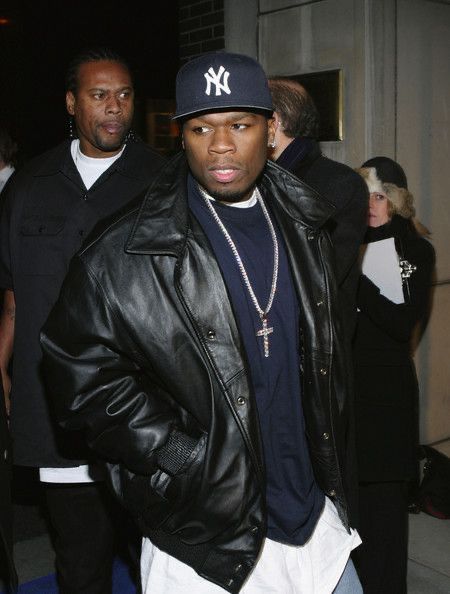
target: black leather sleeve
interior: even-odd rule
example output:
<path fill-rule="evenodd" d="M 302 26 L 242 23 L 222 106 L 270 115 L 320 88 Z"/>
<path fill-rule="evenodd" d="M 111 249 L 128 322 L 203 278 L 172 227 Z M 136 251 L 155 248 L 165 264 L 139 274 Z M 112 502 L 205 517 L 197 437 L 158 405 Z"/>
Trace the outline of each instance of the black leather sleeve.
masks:
<path fill-rule="evenodd" d="M 115 318 L 106 296 L 78 258 L 74 258 L 59 298 L 41 333 L 41 343 L 43 350 L 43 370 L 50 397 L 50 405 L 59 424 L 64 428 L 84 431 L 86 441 L 98 456 L 112 462 L 120 462 L 135 473 L 150 474 L 168 457 L 163 453 L 174 451 L 169 439 L 177 426 L 177 416 L 163 388 L 152 381 L 140 364 L 139 357 L 119 320 Z"/>

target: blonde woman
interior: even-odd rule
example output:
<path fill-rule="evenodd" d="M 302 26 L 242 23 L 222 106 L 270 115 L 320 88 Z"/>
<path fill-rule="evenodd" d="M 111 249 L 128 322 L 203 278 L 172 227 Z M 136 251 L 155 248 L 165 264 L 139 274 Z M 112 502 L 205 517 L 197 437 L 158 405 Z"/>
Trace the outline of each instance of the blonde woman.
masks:
<path fill-rule="evenodd" d="M 427 239 L 429 232 L 416 218 L 412 195 L 408 189 L 406 176 L 400 165 L 387 157 L 376 157 L 364 163 L 358 171 L 366 182 L 370 193 L 368 223 L 365 244 L 394 237 L 401 272 L 404 303 L 394 303 L 381 294 L 380 290 L 365 274 L 361 275 L 357 298 L 358 318 L 354 344 L 356 430 L 359 482 L 360 532 L 363 543 L 356 558 L 365 594 L 406 594 L 408 502 L 408 487 L 417 476 L 418 456 L 418 391 L 415 370 L 411 352 L 411 341 L 414 329 L 427 315 L 435 256 L 433 247 Z"/>

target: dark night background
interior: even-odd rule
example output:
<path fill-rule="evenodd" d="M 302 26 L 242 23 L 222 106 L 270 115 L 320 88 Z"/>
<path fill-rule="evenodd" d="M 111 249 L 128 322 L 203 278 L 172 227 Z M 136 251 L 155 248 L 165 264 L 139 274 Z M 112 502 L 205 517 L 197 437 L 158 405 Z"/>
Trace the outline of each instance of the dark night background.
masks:
<path fill-rule="evenodd" d="M 106 45 L 120 53 L 130 64 L 135 78 L 136 92 L 135 130 L 142 132 L 145 99 L 173 99 L 175 78 L 179 63 L 178 50 L 178 9 L 176 0 L 146 0 L 141 7 L 140 2 L 83 0 L 64 1 L 40 0 L 0 0 L 0 120 L 5 123 L 18 142 L 22 161 L 51 147 L 67 137 L 68 131 L 65 104 L 64 76 L 68 63 L 75 54 L 86 47 Z M 5 18 L 9 22 L 1 24 Z"/>

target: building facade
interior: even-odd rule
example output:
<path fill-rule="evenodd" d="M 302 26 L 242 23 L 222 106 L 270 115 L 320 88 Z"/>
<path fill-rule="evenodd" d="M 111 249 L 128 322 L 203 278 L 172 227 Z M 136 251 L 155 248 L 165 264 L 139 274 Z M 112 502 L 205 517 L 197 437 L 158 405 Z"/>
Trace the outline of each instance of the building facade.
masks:
<path fill-rule="evenodd" d="M 432 231 L 432 241 L 438 255 L 431 318 L 415 354 L 421 397 L 421 443 L 445 442 L 450 436 L 450 332 L 450 252 L 449 248 L 450 226 L 450 177 L 447 171 L 450 160 L 450 79 L 447 74 L 450 51 L 450 0 L 235 0 L 211 1 L 180 0 L 181 55 L 182 61 L 209 50 L 222 48 L 256 57 L 269 75 L 295 76 L 338 71 L 340 83 L 338 96 L 339 138 L 321 143 L 323 153 L 354 168 L 373 156 L 384 155 L 396 160 L 405 168 L 410 189 L 415 197 L 418 218 Z"/>

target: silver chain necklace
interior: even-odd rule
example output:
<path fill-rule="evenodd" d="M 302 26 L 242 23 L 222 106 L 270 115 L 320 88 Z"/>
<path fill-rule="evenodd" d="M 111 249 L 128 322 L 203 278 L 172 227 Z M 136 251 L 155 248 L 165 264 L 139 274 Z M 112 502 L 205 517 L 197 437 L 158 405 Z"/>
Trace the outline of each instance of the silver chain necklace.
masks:
<path fill-rule="evenodd" d="M 258 189 L 255 187 L 254 194 L 261 207 L 269 228 L 272 239 L 274 251 L 274 263 L 271 287 L 268 303 L 264 309 L 260 306 L 252 287 L 247 273 L 241 258 L 235 244 L 212 204 L 212 199 L 202 187 L 198 186 L 201 194 L 214 219 L 223 233 L 228 243 L 237 262 L 240 271 L 253 303 L 260 317 L 262 324 L 262 328 L 256 332 L 256 336 L 263 337 L 264 356 L 269 358 L 269 334 L 273 333 L 273 327 L 268 327 L 268 314 L 272 306 L 277 287 L 278 269 L 279 254 L 277 238 L 274 227 L 266 207 Z"/>

